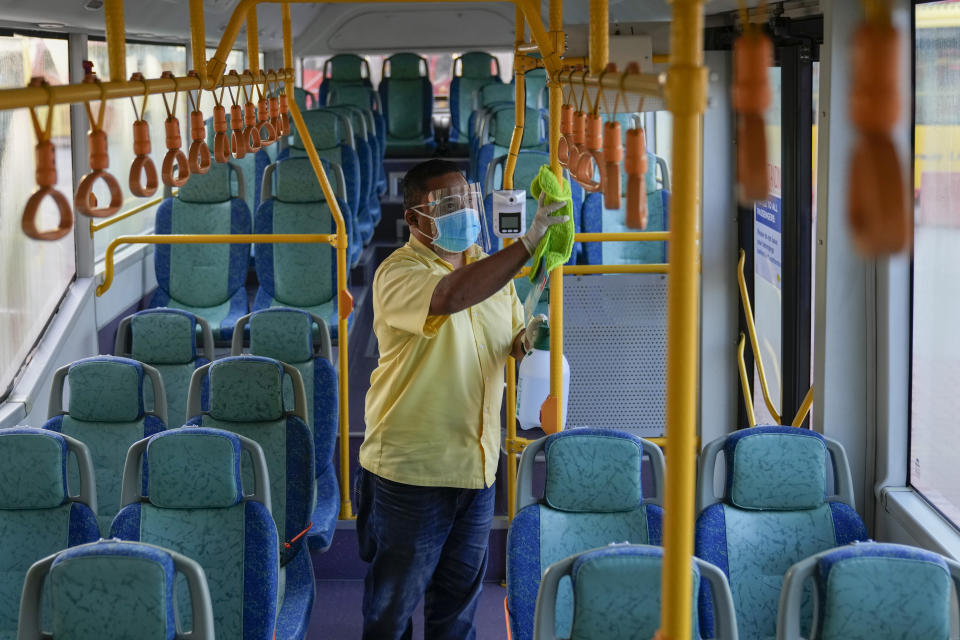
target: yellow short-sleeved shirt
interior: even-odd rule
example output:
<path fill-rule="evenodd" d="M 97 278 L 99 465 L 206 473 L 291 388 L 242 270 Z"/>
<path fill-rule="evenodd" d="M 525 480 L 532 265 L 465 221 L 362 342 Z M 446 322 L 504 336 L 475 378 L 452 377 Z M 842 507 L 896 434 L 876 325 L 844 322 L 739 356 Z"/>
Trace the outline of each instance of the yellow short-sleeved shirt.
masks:
<path fill-rule="evenodd" d="M 514 339 L 523 328 L 523 310 L 512 282 L 486 300 L 466 310 L 447 316 L 428 316 L 431 298 L 437 284 L 453 267 L 414 237 L 380 264 L 373 282 L 374 328 L 379 344 L 380 357 L 366 397 L 366 432 L 359 456 L 362 467 L 389 480 L 406 484 L 477 489 L 493 484 L 499 459 L 501 406 L 504 389 L 504 367 Z M 476 244 L 467 251 L 468 263 L 486 257 Z"/>

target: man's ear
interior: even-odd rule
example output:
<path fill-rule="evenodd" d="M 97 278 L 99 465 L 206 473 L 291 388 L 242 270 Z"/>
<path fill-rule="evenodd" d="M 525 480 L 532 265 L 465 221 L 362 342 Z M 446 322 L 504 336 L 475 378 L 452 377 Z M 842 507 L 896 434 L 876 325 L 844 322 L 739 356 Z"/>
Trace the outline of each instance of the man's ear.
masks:
<path fill-rule="evenodd" d="M 412 228 L 418 228 L 418 214 L 412 209 L 406 209 L 404 212 L 404 219 L 408 225 Z"/>

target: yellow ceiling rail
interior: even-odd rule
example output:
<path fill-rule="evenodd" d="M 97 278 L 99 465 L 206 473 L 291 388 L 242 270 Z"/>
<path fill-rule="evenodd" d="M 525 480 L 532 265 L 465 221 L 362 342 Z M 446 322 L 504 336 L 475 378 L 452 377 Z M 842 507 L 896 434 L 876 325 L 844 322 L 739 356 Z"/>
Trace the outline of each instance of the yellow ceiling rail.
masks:
<path fill-rule="evenodd" d="M 247 17 L 247 52 L 248 62 L 247 67 L 254 75 L 258 74 L 260 69 L 259 60 L 258 26 L 257 9 L 257 5 L 253 4 L 248 10 Z"/>
<path fill-rule="evenodd" d="M 0 90 L 0 110 L 64 104 L 76 104 L 105 99 L 109 100 L 113 99 L 200 89 L 202 81 L 196 76 L 184 76 L 180 77 L 148 79 L 143 81 L 114 81 L 98 83 L 82 83 L 63 85 L 27 87 Z M 218 86 L 248 86 L 263 82 L 262 75 L 259 79 L 248 73 L 223 76 Z M 294 83 L 294 73 L 292 67 L 276 72 L 266 74 L 269 82 Z"/>
<path fill-rule="evenodd" d="M 747 372 L 744 355 L 745 345 L 745 336 L 741 331 L 738 346 L 738 366 L 740 377 L 741 385 L 745 406 L 745 411 L 747 415 L 748 426 L 752 427 L 756 426 L 756 420 L 753 405 L 752 395 L 749 378 Z"/>
<path fill-rule="evenodd" d="M 590 21 L 589 26 L 589 66 L 591 75 L 600 77 L 607 65 L 609 56 L 609 0 L 589 0 Z"/>
<path fill-rule="evenodd" d="M 692 580 L 691 563 L 695 514 L 695 485 L 696 477 L 699 351 L 699 239 L 702 150 L 702 116 L 706 109 L 707 73 L 703 58 L 704 0 L 672 0 L 671 53 L 665 93 L 667 106 L 673 117 L 672 146 L 675 176 L 670 221 L 670 274 L 667 297 L 667 346 L 666 433 L 672 453 L 666 470 L 663 538 L 666 542 L 662 572 L 661 625 L 657 635 L 660 640 L 685 640 L 691 637 L 692 603 Z"/>
<path fill-rule="evenodd" d="M 738 284 L 752 350 L 759 380 L 763 399 L 768 411 L 777 424 L 782 424 L 782 419 L 773 404 L 769 391 L 765 369 L 763 365 L 762 355 L 760 351 L 751 302 L 748 294 L 744 272 L 745 252 L 741 248 L 738 263 Z"/>
<path fill-rule="evenodd" d="M 126 70 L 125 37 L 126 39 L 123 0 L 106 0 L 104 8 L 105 12 L 105 36 L 108 53 L 110 80 L 117 82 L 122 82 L 127 78 Z"/>
<path fill-rule="evenodd" d="M 338 245 L 337 234 L 165 234 L 158 235 L 118 236 L 108 245 L 104 258 L 105 267 L 103 283 L 97 287 L 96 296 L 101 296 L 112 286 L 114 275 L 114 255 L 117 248 L 124 244 L 240 244 L 255 243 L 280 244 L 303 243 Z"/>
<path fill-rule="evenodd" d="M 206 45 L 205 22 L 203 0 L 189 0 L 191 37 L 191 55 L 193 68 L 199 76 L 201 81 L 201 87 L 206 86 Z"/>

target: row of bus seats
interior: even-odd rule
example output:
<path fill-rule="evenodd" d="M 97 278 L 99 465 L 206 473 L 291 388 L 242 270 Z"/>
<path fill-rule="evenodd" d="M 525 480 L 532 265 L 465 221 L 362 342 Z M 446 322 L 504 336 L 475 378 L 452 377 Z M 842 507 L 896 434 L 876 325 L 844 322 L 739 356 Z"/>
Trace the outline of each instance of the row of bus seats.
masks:
<path fill-rule="evenodd" d="M 197 322 L 182 312 L 154 309 L 131 317 L 126 342 L 135 353 L 146 349 L 165 365 L 183 364 L 164 371 L 122 356 L 100 356 L 81 360 L 57 371 L 51 393 L 50 418 L 41 430 L 27 427 L 0 430 L 0 456 L 7 461 L 0 471 L 0 526 L 5 542 L 0 552 L 0 637 L 15 637 L 21 590 L 29 565 L 55 552 L 106 537 L 153 544 L 195 560 L 203 570 L 209 587 L 217 638 L 304 638 L 314 598 L 314 582 L 310 550 L 326 550 L 332 541 L 338 506 L 338 490 L 332 461 L 336 426 L 336 381 L 328 359 L 314 355 L 311 325 L 319 321 L 297 310 L 270 310 L 243 319 L 250 328 L 252 349 L 284 357 L 294 365 L 263 356 L 239 355 L 200 365 L 190 347 Z M 185 424 L 182 428 L 166 430 L 167 410 L 164 377 L 174 379 L 193 366 L 187 397 L 189 421 L 171 417 L 169 424 Z M 192 589 L 177 589 L 178 618 L 189 628 L 192 613 L 186 599 Z M 308 400 L 304 377 L 319 391 Z M 65 383 L 69 388 L 67 409 L 62 408 Z M 124 553 L 111 548 L 93 555 Z"/>
<path fill-rule="evenodd" d="M 808 638 L 813 624 L 819 638 L 948 638 L 952 575 L 960 576 L 959 566 L 922 550 L 864 543 L 867 530 L 853 507 L 853 486 L 848 462 L 841 444 L 808 430 L 776 426 L 741 430 L 708 444 L 700 455 L 694 565 L 694 638 Z M 517 514 L 507 535 L 507 616 L 512 639 L 653 637 L 659 621 L 662 526 L 664 455 L 654 444 L 623 432 L 580 428 L 533 441 L 522 453 L 517 484 Z M 533 496 L 534 461 L 540 453 L 546 459 L 543 498 Z M 642 462 L 646 458 L 652 462 L 653 491 L 642 491 Z M 718 457 L 722 455 L 725 468 L 719 496 L 715 486 Z M 807 578 L 817 579 L 818 604 L 814 607 Z"/>

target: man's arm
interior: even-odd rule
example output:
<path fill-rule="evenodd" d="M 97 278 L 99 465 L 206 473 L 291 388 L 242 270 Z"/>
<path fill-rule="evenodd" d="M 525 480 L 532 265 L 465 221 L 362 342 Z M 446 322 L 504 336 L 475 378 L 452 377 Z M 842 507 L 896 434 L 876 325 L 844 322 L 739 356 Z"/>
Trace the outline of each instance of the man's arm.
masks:
<path fill-rule="evenodd" d="M 429 308 L 429 315 L 450 315 L 468 308 L 485 300 L 507 285 L 531 256 L 522 242 L 516 242 L 488 257 L 456 269 L 442 278 L 434 289 Z"/>

